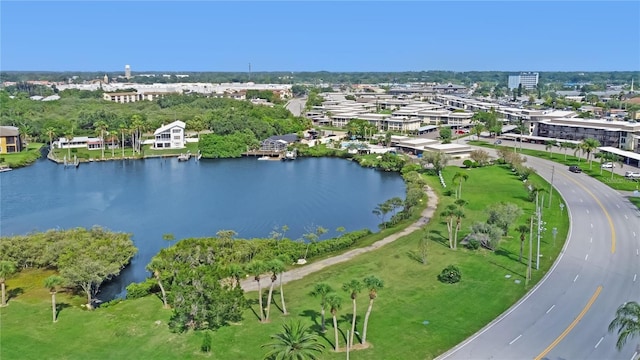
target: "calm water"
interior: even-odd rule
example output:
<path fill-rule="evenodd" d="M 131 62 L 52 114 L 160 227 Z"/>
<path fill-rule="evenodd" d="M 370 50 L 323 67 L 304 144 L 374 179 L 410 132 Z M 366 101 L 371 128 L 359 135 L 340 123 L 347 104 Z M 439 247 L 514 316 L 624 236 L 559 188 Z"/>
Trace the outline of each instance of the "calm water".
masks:
<path fill-rule="evenodd" d="M 31 166 L 0 174 L 0 235 L 5 236 L 58 228 L 102 226 L 111 230 L 131 233 L 139 253 L 117 279 L 103 287 L 100 297 L 106 299 L 124 295 L 128 283 L 141 281 L 148 275 L 144 268 L 154 254 L 170 243 L 162 239 L 162 234 L 171 233 L 177 238 L 214 236 L 217 231 L 225 229 L 237 231 L 239 238 L 268 237 L 274 227 L 288 226 L 287 238 L 300 239 L 309 227 L 322 226 L 330 230 L 323 238 L 336 235 L 335 229 L 342 226 L 348 231 L 366 228 L 377 231 L 378 219 L 371 213 L 375 205 L 395 196 L 404 198 L 404 183 L 399 175 L 363 168 L 351 161 L 331 158 L 306 158 L 288 162 L 272 161 L 259 161 L 255 158 L 178 162 L 176 158 L 84 163 L 78 168 L 66 168 L 46 160 L 40 160 Z"/>

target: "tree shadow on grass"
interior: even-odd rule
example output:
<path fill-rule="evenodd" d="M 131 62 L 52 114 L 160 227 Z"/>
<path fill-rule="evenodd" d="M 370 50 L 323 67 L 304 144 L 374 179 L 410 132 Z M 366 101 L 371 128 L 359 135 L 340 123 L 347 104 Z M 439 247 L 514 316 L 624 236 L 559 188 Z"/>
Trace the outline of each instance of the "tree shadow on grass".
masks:
<path fill-rule="evenodd" d="M 354 338 L 354 342 L 355 344 L 357 338 L 357 342 L 361 342 L 361 335 L 359 331 L 358 330 L 358 326 L 362 324 L 360 324 L 362 320 L 361 316 L 356 316 L 356 322 Z M 351 328 L 352 318 L 352 314 L 343 314 L 338 322 L 344 322 L 347 326 L 347 328 L 350 332 Z M 345 331 L 340 330 L 342 333 L 345 340 L 347 338 L 346 333 L 346 329 Z"/>
<path fill-rule="evenodd" d="M 58 319 L 60 314 L 62 310 L 72 307 L 70 304 L 66 303 L 56 303 L 56 319 Z"/>
<path fill-rule="evenodd" d="M 8 301 L 24 293 L 24 289 L 20 287 L 16 287 L 18 288 L 12 288 L 7 291 L 7 298 L 6 300 Z"/>
<path fill-rule="evenodd" d="M 259 303 L 258 299 L 247 299 L 247 305 L 251 310 L 255 316 L 258 321 L 261 321 L 260 316 L 255 309 L 255 305 L 258 305 L 259 307 Z"/>
<path fill-rule="evenodd" d="M 506 250 L 502 248 L 499 249 L 494 252 L 498 255 L 503 256 L 504 256 L 517 263 L 521 263 L 518 260 L 518 256 L 509 251 Z M 512 274 L 523 277 L 525 277 L 525 275 L 511 269 L 494 261 L 489 260 L 489 263 L 505 270 Z"/>
<path fill-rule="evenodd" d="M 430 230 L 427 239 L 439 244 L 447 248 L 449 248 L 449 243 L 448 234 L 445 236 L 442 231 L 438 230 Z M 446 225 L 446 221 L 441 223 Z"/>
<path fill-rule="evenodd" d="M 317 311 L 309 309 L 302 311 L 302 313 L 298 315 L 300 316 L 309 317 L 314 324 L 311 328 L 311 329 L 315 331 L 319 331 L 321 329 L 321 325 L 319 320 L 320 318 L 320 313 Z"/>

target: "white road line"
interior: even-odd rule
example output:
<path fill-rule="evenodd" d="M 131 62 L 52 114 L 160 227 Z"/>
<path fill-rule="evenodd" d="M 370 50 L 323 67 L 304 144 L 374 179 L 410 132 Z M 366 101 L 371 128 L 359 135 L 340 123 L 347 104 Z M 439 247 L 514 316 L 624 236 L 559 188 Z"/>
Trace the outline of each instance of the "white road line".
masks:
<path fill-rule="evenodd" d="M 638 354 L 637 350 L 630 359 L 631 360 L 637 359 L 636 358 L 636 357 Z"/>
<path fill-rule="evenodd" d="M 632 232 L 634 237 L 636 237 L 636 233 L 634 232 Z"/>
<path fill-rule="evenodd" d="M 620 205 L 618 204 L 616 204 L 617 208 L 620 208 Z"/>
<path fill-rule="evenodd" d="M 587 214 L 589 214 L 590 213 L 588 209 L 586 209 Z"/>
<path fill-rule="evenodd" d="M 590 255 L 586 254 L 585 259 L 585 261 L 588 260 L 588 256 Z"/>
<path fill-rule="evenodd" d="M 579 275 L 580 274 L 576 275 L 576 276 L 573 281 L 574 282 L 576 282 L 577 278 L 578 280 Z"/>
<path fill-rule="evenodd" d="M 552 305 L 546 312 L 546 314 L 547 314 L 552 311 L 552 310 L 555 306 L 556 305 Z"/>
<path fill-rule="evenodd" d="M 628 216 L 625 214 L 624 216 L 626 220 L 628 220 Z"/>
<path fill-rule="evenodd" d="M 593 224 L 591 223 L 590 225 L 593 230 Z"/>
<path fill-rule="evenodd" d="M 633 282 L 635 282 L 637 277 L 637 274 L 634 274 Z"/>
<path fill-rule="evenodd" d="M 582 204 L 583 200 L 581 197 L 579 200 Z"/>
<path fill-rule="evenodd" d="M 597 348 L 603 340 L 604 338 L 605 337 L 600 337 L 602 338 L 598 341 L 594 347 L 595 348 Z"/>
<path fill-rule="evenodd" d="M 593 239 L 593 238 L 591 236 L 590 241 L 591 244 Z"/>
<path fill-rule="evenodd" d="M 636 250 L 636 254 L 638 257 L 639 253 L 639 249 Z"/>
<path fill-rule="evenodd" d="M 511 345 L 519 339 L 522 335 L 521 333 L 519 336 L 518 336 L 509 343 L 509 345 Z"/>

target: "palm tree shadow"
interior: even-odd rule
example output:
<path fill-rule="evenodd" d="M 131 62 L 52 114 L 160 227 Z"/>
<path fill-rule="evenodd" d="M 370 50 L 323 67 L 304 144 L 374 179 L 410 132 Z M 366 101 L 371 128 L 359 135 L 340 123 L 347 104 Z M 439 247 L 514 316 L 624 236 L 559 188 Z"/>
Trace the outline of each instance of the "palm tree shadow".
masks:
<path fill-rule="evenodd" d="M 256 299 L 248 299 L 247 302 L 247 307 L 249 307 L 253 313 L 256 318 L 256 319 L 260 321 L 260 316 L 254 308 L 255 304 L 259 306 L 259 301 Z"/>
<path fill-rule="evenodd" d="M 428 236 L 428 240 L 430 240 L 447 248 L 449 248 L 449 243 L 448 235 L 444 236 L 442 232 L 439 230 L 433 230 L 429 231 L 430 235 Z M 446 221 L 441 223 L 446 225 Z"/>
<path fill-rule="evenodd" d="M 320 313 L 314 310 L 308 309 L 302 312 L 299 316 L 309 317 L 314 324 L 312 328 L 318 327 L 316 328 L 321 329 L 321 325 L 319 321 Z"/>
<path fill-rule="evenodd" d="M 13 288 L 8 290 L 7 293 L 7 301 L 20 295 L 24 293 L 24 289 L 20 287 L 16 287 L 18 288 Z"/>
<path fill-rule="evenodd" d="M 63 309 L 70 308 L 71 306 L 70 304 L 66 303 L 56 303 L 56 319 L 60 318 L 59 317 L 59 315 Z"/>
<path fill-rule="evenodd" d="M 496 255 L 504 256 L 517 263 L 521 263 L 518 260 L 518 256 L 509 251 L 504 249 L 505 248 L 501 248 L 495 251 Z M 504 266 L 493 261 L 489 261 L 490 264 L 494 265 L 503 269 L 513 274 L 523 277 L 525 277 L 525 275 L 520 273 L 519 272 Z"/>
<path fill-rule="evenodd" d="M 339 323 L 342 322 L 346 323 L 348 325 L 348 329 L 350 332 L 352 319 L 352 314 L 343 314 L 340 318 Z M 361 316 L 356 315 L 356 323 L 355 330 L 354 339 L 358 338 L 358 342 L 361 342 L 361 336 L 359 331 L 358 330 L 358 325 L 360 324 L 361 320 Z M 343 334 L 343 338 L 346 339 L 346 333 L 342 331 L 342 329 L 339 331 Z M 354 342 L 355 344 L 355 339 Z"/>

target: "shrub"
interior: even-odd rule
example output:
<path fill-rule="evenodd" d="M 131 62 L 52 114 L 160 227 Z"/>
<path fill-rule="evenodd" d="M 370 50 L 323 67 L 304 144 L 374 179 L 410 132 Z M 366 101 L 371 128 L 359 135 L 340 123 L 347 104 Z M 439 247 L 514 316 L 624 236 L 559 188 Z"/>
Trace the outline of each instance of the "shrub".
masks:
<path fill-rule="evenodd" d="M 148 279 L 143 282 L 139 283 L 132 283 L 126 287 L 127 292 L 126 297 L 128 299 L 135 299 L 143 297 L 151 293 L 152 288 L 156 285 L 156 281 L 152 279 Z"/>
<path fill-rule="evenodd" d="M 467 159 L 463 161 L 463 166 L 467 168 L 469 168 L 473 167 L 473 161 L 468 159 Z"/>
<path fill-rule="evenodd" d="M 470 239 L 465 246 L 469 249 L 472 250 L 476 250 L 480 247 L 480 243 L 478 240 L 474 239 Z"/>
<path fill-rule="evenodd" d="M 454 265 L 450 265 L 443 269 L 442 271 L 438 276 L 438 280 L 441 282 L 451 284 L 459 282 L 461 279 L 461 272 L 458 267 Z"/>

